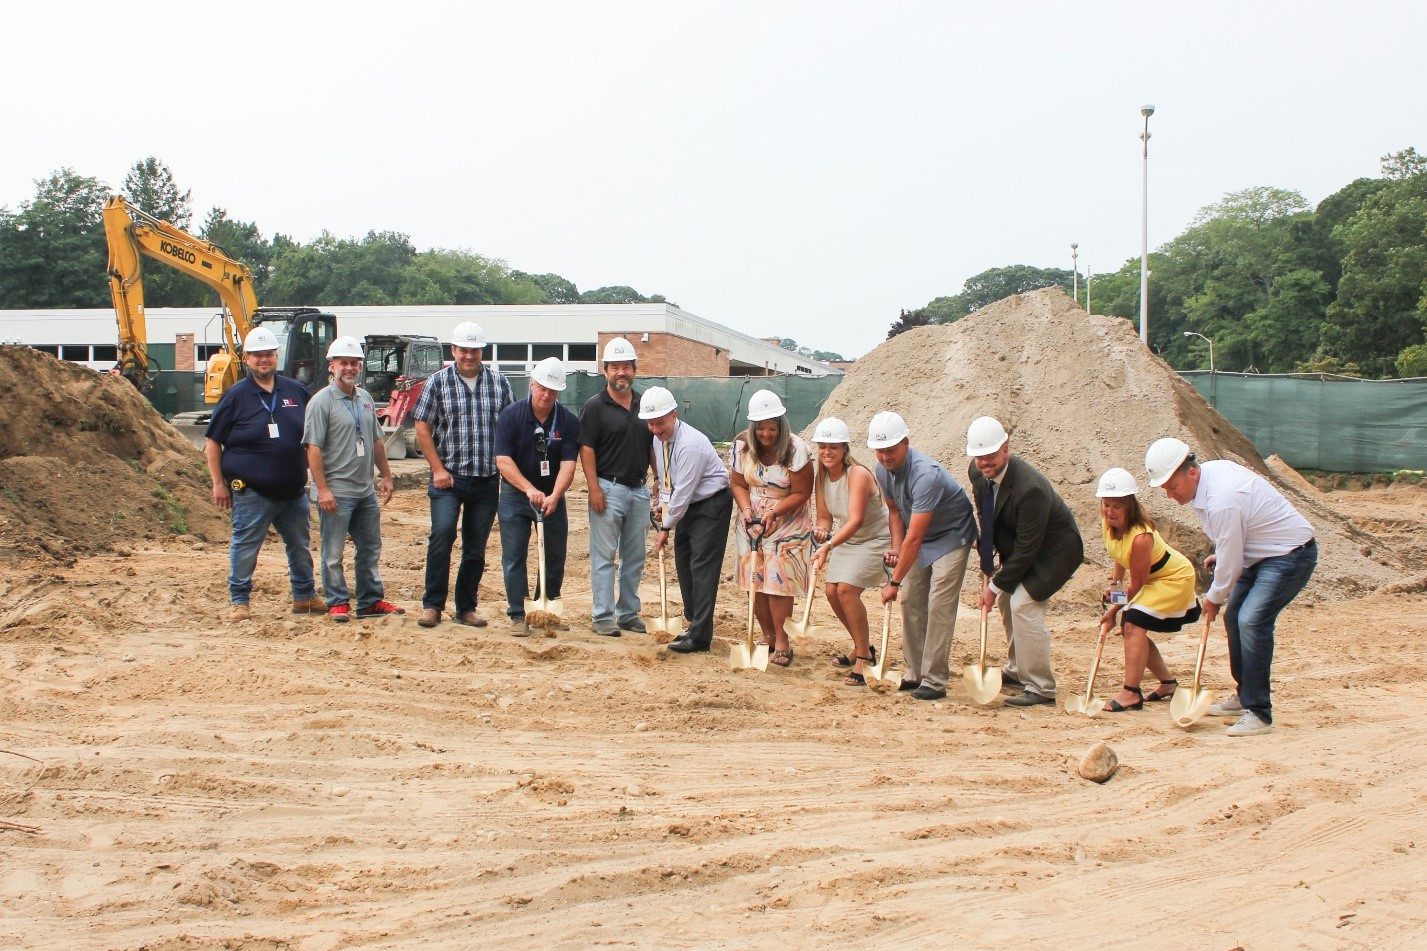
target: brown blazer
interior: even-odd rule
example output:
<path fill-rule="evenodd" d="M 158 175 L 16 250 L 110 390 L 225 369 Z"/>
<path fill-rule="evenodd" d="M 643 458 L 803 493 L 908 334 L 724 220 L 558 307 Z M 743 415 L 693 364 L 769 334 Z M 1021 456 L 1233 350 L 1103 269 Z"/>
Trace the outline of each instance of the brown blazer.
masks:
<path fill-rule="evenodd" d="M 1001 566 L 991 580 L 1000 591 L 1011 593 L 1021 584 L 1036 601 L 1044 601 L 1066 584 L 1083 561 L 1083 544 L 1074 516 L 1043 474 L 1013 454 L 995 500 L 995 516 L 991 528 L 994 548 L 1000 557 Z M 969 480 L 972 487 L 974 507 L 979 521 L 983 501 L 991 483 L 982 476 L 973 462 L 969 467 Z M 983 534 L 989 526 L 979 525 Z"/>

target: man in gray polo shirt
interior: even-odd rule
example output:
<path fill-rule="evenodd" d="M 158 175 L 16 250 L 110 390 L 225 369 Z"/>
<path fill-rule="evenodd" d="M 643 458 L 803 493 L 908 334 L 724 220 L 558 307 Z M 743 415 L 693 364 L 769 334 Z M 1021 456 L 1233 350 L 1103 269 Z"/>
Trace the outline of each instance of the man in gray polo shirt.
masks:
<path fill-rule="evenodd" d="M 874 476 L 887 503 L 892 544 L 886 558 L 893 567 L 891 579 L 880 591 L 883 605 L 902 597 L 904 672 L 900 690 L 910 690 L 919 701 L 945 698 L 949 672 L 949 657 L 967 559 L 977 536 L 971 503 L 962 488 L 936 461 L 910 447 L 908 426 L 896 412 L 881 412 L 869 424 L 868 446 L 879 460 Z"/>
<path fill-rule="evenodd" d="M 381 551 L 380 507 L 393 497 L 393 478 L 378 428 L 372 396 L 357 384 L 364 360 L 360 342 L 346 335 L 333 341 L 327 354 L 332 383 L 312 397 L 307 407 L 303 436 L 319 513 L 323 586 L 330 618 L 341 623 L 350 620 L 350 596 L 343 572 L 343 554 L 347 535 L 354 541 L 358 618 L 405 614 L 405 610 L 384 599 L 383 585 L 377 569 Z M 381 473 L 380 502 L 373 480 L 373 465 Z"/>

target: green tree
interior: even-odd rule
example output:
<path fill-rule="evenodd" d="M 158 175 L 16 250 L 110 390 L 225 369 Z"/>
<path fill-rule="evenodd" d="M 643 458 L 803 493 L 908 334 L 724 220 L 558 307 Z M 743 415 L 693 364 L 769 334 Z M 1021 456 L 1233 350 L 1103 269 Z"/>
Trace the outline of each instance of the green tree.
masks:
<path fill-rule="evenodd" d="M 516 280 L 528 280 L 540 290 L 542 297 L 541 304 L 580 304 L 580 293 L 574 283 L 554 273 L 538 274 L 528 274 L 518 271 L 510 271 L 511 277 Z"/>
<path fill-rule="evenodd" d="M 1406 348 L 1398 355 L 1395 364 L 1399 377 L 1410 378 L 1427 377 L 1427 344 L 1418 344 Z"/>
<path fill-rule="evenodd" d="M 156 157 L 150 156 L 135 163 L 126 174 L 122 191 L 125 198 L 141 210 L 182 230 L 188 230 L 192 219 L 190 190 L 180 190 L 170 169 Z M 214 292 L 189 276 L 149 259 L 144 265 L 144 295 L 146 307 L 203 306 L 216 298 Z"/>
<path fill-rule="evenodd" d="M 902 309 L 897 320 L 891 326 L 887 335 L 888 340 L 906 331 L 916 327 L 927 326 L 933 323 L 932 317 L 925 307 L 910 311 Z"/>
<path fill-rule="evenodd" d="M 1069 293 L 1072 287 L 1072 272 L 1064 269 L 1034 267 L 1027 265 L 1013 265 L 988 269 L 967 279 L 960 293 L 949 297 L 937 297 L 924 308 L 934 323 L 950 323 L 980 308 L 1012 295 L 1040 289 L 1049 286 L 1061 286 Z"/>
<path fill-rule="evenodd" d="M 580 303 L 591 304 L 666 303 L 666 298 L 662 295 L 656 295 L 645 297 L 631 287 L 627 286 L 605 286 L 581 293 L 579 299 Z"/>
<path fill-rule="evenodd" d="M 67 166 L 36 182 L 36 195 L 13 212 L 0 207 L 0 306 L 8 308 L 79 308 L 107 306 L 110 301 L 105 277 L 107 257 L 102 225 L 102 208 L 110 190 L 97 179 L 79 175 Z"/>
<path fill-rule="evenodd" d="M 225 209 L 214 207 L 207 216 L 200 232 L 201 237 L 222 249 L 228 256 L 246 265 L 254 274 L 254 289 L 260 301 L 265 301 L 267 283 L 272 271 L 272 264 L 276 251 L 273 242 L 268 241 L 255 223 L 231 219 Z"/>

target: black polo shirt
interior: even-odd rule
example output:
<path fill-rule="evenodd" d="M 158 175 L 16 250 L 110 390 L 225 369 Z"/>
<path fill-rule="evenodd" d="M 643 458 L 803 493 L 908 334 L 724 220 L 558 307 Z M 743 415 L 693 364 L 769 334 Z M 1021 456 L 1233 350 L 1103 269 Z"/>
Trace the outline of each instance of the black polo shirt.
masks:
<path fill-rule="evenodd" d="M 310 398 L 306 388 L 294 379 L 277 375 L 273 394 L 266 393 L 249 377 L 239 380 L 224 395 L 212 415 L 205 435 L 222 446 L 221 471 L 226 481 L 241 479 L 250 488 L 273 499 L 292 500 L 301 494 L 307 481 L 306 452 L 301 440 L 304 428 L 304 413 Z M 270 435 L 269 425 L 277 425 L 277 437 Z"/>
<path fill-rule="evenodd" d="M 627 410 L 609 396 L 608 388 L 603 388 L 583 405 L 579 419 L 579 445 L 594 449 L 598 477 L 617 482 L 631 488 L 646 485 L 653 439 L 646 422 L 638 418 L 641 393 L 632 389 L 631 409 Z"/>

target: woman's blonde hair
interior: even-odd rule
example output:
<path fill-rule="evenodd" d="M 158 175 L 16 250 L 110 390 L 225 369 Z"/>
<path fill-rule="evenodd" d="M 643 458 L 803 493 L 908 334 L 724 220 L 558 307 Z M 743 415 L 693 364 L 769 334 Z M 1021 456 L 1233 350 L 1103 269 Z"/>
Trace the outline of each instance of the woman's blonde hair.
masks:
<path fill-rule="evenodd" d="M 774 460 L 771 465 L 791 466 L 794 458 L 792 435 L 785 415 L 773 418 L 778 427 L 778 435 L 774 447 Z M 753 470 L 760 462 L 760 447 L 755 434 L 756 427 L 767 420 L 751 423 L 737 438 L 743 442 L 745 448 L 741 468 L 746 479 L 752 475 Z"/>
<path fill-rule="evenodd" d="M 1143 509 L 1135 495 L 1118 497 L 1127 504 L 1127 513 L 1126 528 L 1117 532 L 1114 528 L 1109 528 L 1111 537 L 1118 540 L 1138 529 L 1148 532 L 1155 530 L 1155 524 L 1153 520 Z"/>
<path fill-rule="evenodd" d="M 844 448 L 843 463 L 845 470 L 849 472 L 855 466 L 861 467 L 871 472 L 870 468 L 859 461 L 853 454 L 849 443 L 840 443 Z M 816 469 L 816 486 L 820 496 L 825 495 L 828 476 L 826 469 L 816 457 L 816 453 L 814 453 Z M 880 498 L 880 488 L 874 479 L 873 484 L 875 497 Z"/>

